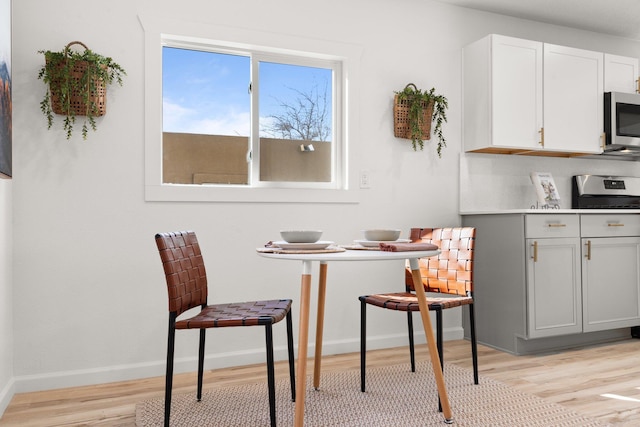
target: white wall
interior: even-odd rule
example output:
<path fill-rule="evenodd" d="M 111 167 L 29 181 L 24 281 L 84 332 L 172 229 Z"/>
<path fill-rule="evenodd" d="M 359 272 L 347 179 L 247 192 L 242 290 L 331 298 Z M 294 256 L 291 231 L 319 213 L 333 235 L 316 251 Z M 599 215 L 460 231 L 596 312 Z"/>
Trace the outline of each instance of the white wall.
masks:
<path fill-rule="evenodd" d="M 12 199 L 12 181 L 8 179 L 0 179 L 0 415 L 4 412 L 14 392 L 14 379 L 13 375 L 14 369 L 13 357 L 14 353 L 13 335 L 12 256 L 12 212 L 13 208 Z M 0 0 L 0 54 L 11 54 L 11 0 Z M 6 61 L 11 65 L 11 57 L 7 58 L 0 58 L 2 62 Z"/>
<path fill-rule="evenodd" d="M 326 1 L 315 4 L 288 0 L 223 2 L 150 0 L 114 0 L 97 4 L 80 0 L 22 0 L 14 3 L 14 298 L 15 378 L 17 392 L 163 374 L 166 345 L 167 304 L 164 280 L 153 238 L 156 232 L 191 228 L 198 233 L 211 277 L 211 301 L 280 297 L 299 299 L 299 264 L 256 257 L 254 248 L 277 236 L 279 228 L 306 226 L 325 230 L 324 238 L 346 243 L 359 237 L 361 228 L 375 226 L 409 227 L 457 224 L 461 125 L 461 46 L 492 32 L 631 55 L 639 53 L 637 43 L 447 6 L 425 0 L 380 0 Z M 355 101 L 360 117 L 352 147 L 354 165 L 370 171 L 372 188 L 360 191 L 359 204 L 195 203 L 144 203 L 144 71 L 143 32 L 136 15 L 140 13 L 310 38 L 351 43 L 362 47 L 360 94 Z M 89 141 L 66 140 L 59 126 L 49 132 L 38 105 L 46 89 L 36 77 L 43 60 L 38 49 L 60 49 L 71 40 L 81 40 L 95 51 L 111 56 L 129 72 L 124 87 L 109 91 L 108 114 L 100 120 L 98 132 L 89 134 Z M 325 328 L 326 353 L 358 351 L 358 294 L 402 286 L 402 264 L 330 265 Z M 392 93 L 410 82 L 446 95 L 450 102 L 445 135 L 449 144 L 440 160 L 430 142 L 424 152 L 413 152 L 409 142 L 392 137 Z M 213 331 L 208 342 L 208 368 L 263 361 L 263 331 L 226 331 Z M 404 316 L 376 313 L 370 320 L 372 347 L 404 344 Z M 178 370 L 194 369 L 196 334 L 182 333 L 177 340 Z M 460 332 L 459 312 L 447 324 L 452 337 Z M 275 338 L 282 359 L 284 329 Z"/>
<path fill-rule="evenodd" d="M 12 180 L 0 179 L 0 415 L 4 412 L 14 392 L 14 357 L 13 308 L 12 263 Z"/>

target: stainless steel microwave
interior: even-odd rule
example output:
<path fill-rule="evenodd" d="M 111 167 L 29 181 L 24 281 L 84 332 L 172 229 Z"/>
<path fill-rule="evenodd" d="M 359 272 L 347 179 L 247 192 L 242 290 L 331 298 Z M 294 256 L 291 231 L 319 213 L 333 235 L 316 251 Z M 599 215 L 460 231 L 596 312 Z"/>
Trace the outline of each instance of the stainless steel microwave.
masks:
<path fill-rule="evenodd" d="M 640 149 L 640 94 L 616 92 L 606 92 L 604 95 L 604 116 L 605 152 L 620 151 L 633 151 L 637 153 Z"/>

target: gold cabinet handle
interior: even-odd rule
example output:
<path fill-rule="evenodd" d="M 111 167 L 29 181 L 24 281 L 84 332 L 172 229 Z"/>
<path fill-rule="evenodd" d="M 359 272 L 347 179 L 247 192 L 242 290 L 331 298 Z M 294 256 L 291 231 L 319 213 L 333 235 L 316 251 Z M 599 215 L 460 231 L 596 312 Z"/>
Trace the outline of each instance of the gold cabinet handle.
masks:
<path fill-rule="evenodd" d="M 639 93 L 640 93 L 640 78 L 638 79 L 636 79 L 637 89 L 636 87 L 636 92 Z"/>
<path fill-rule="evenodd" d="M 543 147 L 544 147 L 544 129 L 543 127 L 539 130 L 540 138 L 539 144 Z"/>
<path fill-rule="evenodd" d="M 537 241 L 534 241 L 532 245 L 533 247 L 533 254 L 532 259 L 533 257 L 533 262 L 537 262 L 537 258 L 538 246 Z"/>
<path fill-rule="evenodd" d="M 588 240 L 586 242 L 586 249 L 587 247 L 586 256 L 587 260 L 591 260 L 591 242 L 592 241 Z"/>
<path fill-rule="evenodd" d="M 550 223 L 549 225 L 548 223 L 548 227 L 553 228 L 565 227 L 568 225 L 561 223 Z"/>
<path fill-rule="evenodd" d="M 623 227 L 624 225 L 624 223 L 608 223 L 607 226 L 610 227 Z"/>

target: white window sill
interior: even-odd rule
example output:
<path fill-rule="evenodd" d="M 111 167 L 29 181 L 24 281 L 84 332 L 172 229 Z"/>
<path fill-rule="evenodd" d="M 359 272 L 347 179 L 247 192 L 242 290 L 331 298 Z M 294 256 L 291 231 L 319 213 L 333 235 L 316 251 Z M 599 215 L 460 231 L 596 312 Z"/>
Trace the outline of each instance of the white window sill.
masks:
<path fill-rule="evenodd" d="M 311 189 L 254 188 L 197 186 L 187 185 L 163 185 L 157 186 L 147 185 L 145 189 L 145 200 L 155 202 L 169 201 L 176 202 L 226 202 L 249 203 L 303 203 L 352 204 L 359 203 L 359 192 L 355 190 Z"/>

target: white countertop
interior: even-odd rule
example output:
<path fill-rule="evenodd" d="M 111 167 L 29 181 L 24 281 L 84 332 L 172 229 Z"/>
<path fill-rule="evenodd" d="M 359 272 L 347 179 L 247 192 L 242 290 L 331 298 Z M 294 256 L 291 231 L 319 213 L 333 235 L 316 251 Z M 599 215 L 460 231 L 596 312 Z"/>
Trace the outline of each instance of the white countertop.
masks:
<path fill-rule="evenodd" d="M 640 214 L 640 209 L 508 209 L 506 210 L 496 210 L 476 211 L 460 212 L 460 215 L 477 215 L 500 214 Z"/>

